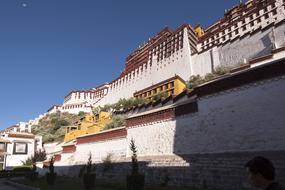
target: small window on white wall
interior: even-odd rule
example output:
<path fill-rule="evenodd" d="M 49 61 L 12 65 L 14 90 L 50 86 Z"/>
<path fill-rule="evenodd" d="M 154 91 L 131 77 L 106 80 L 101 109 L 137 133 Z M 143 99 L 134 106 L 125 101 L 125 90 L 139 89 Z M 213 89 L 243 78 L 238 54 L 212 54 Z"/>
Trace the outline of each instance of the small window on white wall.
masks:
<path fill-rule="evenodd" d="M 13 154 L 27 154 L 28 150 L 28 144 L 24 142 L 15 142 L 14 145 L 13 150 Z"/>

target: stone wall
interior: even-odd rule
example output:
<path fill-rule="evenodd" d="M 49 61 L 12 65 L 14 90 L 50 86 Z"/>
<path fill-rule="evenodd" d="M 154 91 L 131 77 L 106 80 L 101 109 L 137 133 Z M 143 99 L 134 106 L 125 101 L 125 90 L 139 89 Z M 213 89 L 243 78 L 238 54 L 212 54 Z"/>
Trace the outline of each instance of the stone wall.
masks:
<path fill-rule="evenodd" d="M 82 144 L 78 144 L 76 148 L 76 151 L 74 155 L 75 161 L 77 163 L 85 163 L 88 159 L 89 153 L 93 154 L 92 155 L 93 160 L 97 162 L 102 162 L 105 158 L 106 160 L 107 155 L 110 154 L 112 155 L 113 159 L 117 159 L 126 156 L 126 148 L 127 150 L 126 138 L 115 138 L 115 139 L 89 143 Z"/>
<path fill-rule="evenodd" d="M 130 172 L 130 159 L 131 153 L 129 149 L 130 140 L 134 138 L 138 151 L 141 171 L 145 173 L 147 183 L 154 183 L 158 184 L 165 183 L 166 179 L 170 178 L 169 185 L 192 186 L 203 188 L 236 189 L 249 189 L 244 168 L 244 164 L 254 156 L 262 155 L 271 159 L 276 166 L 278 179 L 285 184 L 285 138 L 284 117 L 285 97 L 285 75 L 280 75 L 272 78 L 256 81 L 226 90 L 216 91 L 209 95 L 201 93 L 197 98 L 198 109 L 193 113 L 181 115 L 177 117 L 145 123 L 139 123 L 131 122 L 132 126 L 127 128 L 127 137 L 103 140 L 97 141 L 88 143 L 77 144 L 75 154 L 63 154 L 61 162 L 57 162 L 58 170 L 69 175 L 77 175 L 81 164 L 86 163 L 90 151 L 97 166 L 98 178 L 102 178 L 124 180 L 126 175 Z M 103 161 L 109 153 L 116 155 L 112 158 L 113 168 L 108 171 L 103 170 L 104 166 Z M 277 64 L 282 65 L 282 61 Z M 139 115 L 143 117 L 143 112 Z"/>

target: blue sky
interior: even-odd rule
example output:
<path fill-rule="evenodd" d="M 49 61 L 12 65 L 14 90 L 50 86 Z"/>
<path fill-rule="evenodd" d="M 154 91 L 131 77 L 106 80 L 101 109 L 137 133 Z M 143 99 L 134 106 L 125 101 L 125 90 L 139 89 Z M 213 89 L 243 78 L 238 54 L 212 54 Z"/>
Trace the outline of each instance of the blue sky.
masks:
<path fill-rule="evenodd" d="M 0 106 L 0 130 L 13 124 L 35 118 L 40 114 L 45 112 L 49 107 L 55 104 L 62 104 L 64 96 L 74 89 L 88 89 L 112 80 L 117 77 L 124 67 L 125 59 L 129 53 L 166 26 L 176 28 L 184 23 L 188 23 L 194 26 L 199 23 L 204 26 L 210 25 L 223 16 L 224 10 L 233 6 L 239 2 L 238 0 L 206 0 L 202 1 L 186 0 L 145 0 L 141 1 L 135 0 L 0 0 Z"/>

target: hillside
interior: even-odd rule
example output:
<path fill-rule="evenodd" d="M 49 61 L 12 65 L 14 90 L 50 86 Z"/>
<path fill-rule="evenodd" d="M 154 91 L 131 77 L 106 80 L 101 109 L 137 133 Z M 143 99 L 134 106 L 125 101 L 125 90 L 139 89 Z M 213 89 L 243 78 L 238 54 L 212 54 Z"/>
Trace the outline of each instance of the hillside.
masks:
<path fill-rule="evenodd" d="M 64 136 L 65 132 L 65 128 L 68 126 L 73 126 L 79 119 L 85 115 L 85 113 L 81 112 L 78 114 L 71 114 L 66 112 L 62 113 L 61 112 L 57 112 L 57 113 L 48 114 L 40 120 L 38 125 L 33 125 L 32 128 L 32 133 L 37 135 L 41 135 L 43 137 L 43 141 L 44 143 L 51 142 L 59 142 L 63 141 Z"/>

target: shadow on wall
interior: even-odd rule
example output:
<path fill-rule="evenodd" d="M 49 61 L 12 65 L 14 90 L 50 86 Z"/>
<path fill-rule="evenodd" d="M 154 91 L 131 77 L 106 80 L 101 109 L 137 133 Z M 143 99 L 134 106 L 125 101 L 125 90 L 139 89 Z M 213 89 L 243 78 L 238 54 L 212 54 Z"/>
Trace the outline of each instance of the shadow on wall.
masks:
<path fill-rule="evenodd" d="M 271 54 L 273 49 L 273 35 L 272 31 L 270 32 L 263 37 L 261 38 L 262 44 L 263 42 L 264 49 L 262 50 L 251 58 L 253 59 L 265 56 Z"/>
<path fill-rule="evenodd" d="M 245 189 L 252 189 L 247 180 L 247 175 L 243 166 L 249 160 L 257 154 L 267 157 L 275 161 L 280 161 L 280 157 L 285 155 L 285 152 L 276 153 L 266 152 L 260 152 L 258 153 L 245 153 L 211 154 L 203 154 L 181 155 L 184 161 L 178 159 L 171 162 L 172 165 L 188 162 L 191 166 L 158 166 L 161 164 L 165 164 L 165 160 L 162 159 L 155 162 L 156 166 L 151 161 L 147 162 L 139 162 L 140 172 L 145 173 L 146 183 L 151 184 L 157 184 L 163 186 L 170 186 L 191 187 L 199 189 L 238 189 L 236 190 Z M 112 167 L 106 170 L 104 164 L 96 164 L 96 178 L 99 179 L 111 180 L 114 182 L 118 182 L 125 183 L 127 174 L 128 176 L 131 172 L 131 162 L 124 162 L 120 163 L 111 163 Z M 83 165 L 76 165 L 72 166 L 55 166 L 55 170 L 58 175 L 65 176 L 78 177 L 81 169 Z M 40 175 L 44 175 L 49 169 L 39 169 Z M 277 167 L 281 167 L 281 165 L 277 165 Z M 282 182 L 284 182 L 284 177 Z"/>
<path fill-rule="evenodd" d="M 285 184 L 285 165 L 284 136 L 284 126 L 285 120 L 283 116 L 284 112 L 285 99 L 282 95 L 285 91 L 283 80 L 271 80 L 269 81 L 243 87 L 238 89 L 225 91 L 205 97 L 199 97 L 198 104 L 198 111 L 176 118 L 176 133 L 174 139 L 174 153 L 190 164 L 190 167 L 181 169 L 179 177 L 183 178 L 188 186 L 197 185 L 201 187 L 207 187 L 223 189 L 238 189 L 247 188 L 247 176 L 245 173 L 244 164 L 249 160 L 256 156 L 263 156 L 269 158 L 273 163 L 277 170 L 277 177 L 281 183 Z"/>

